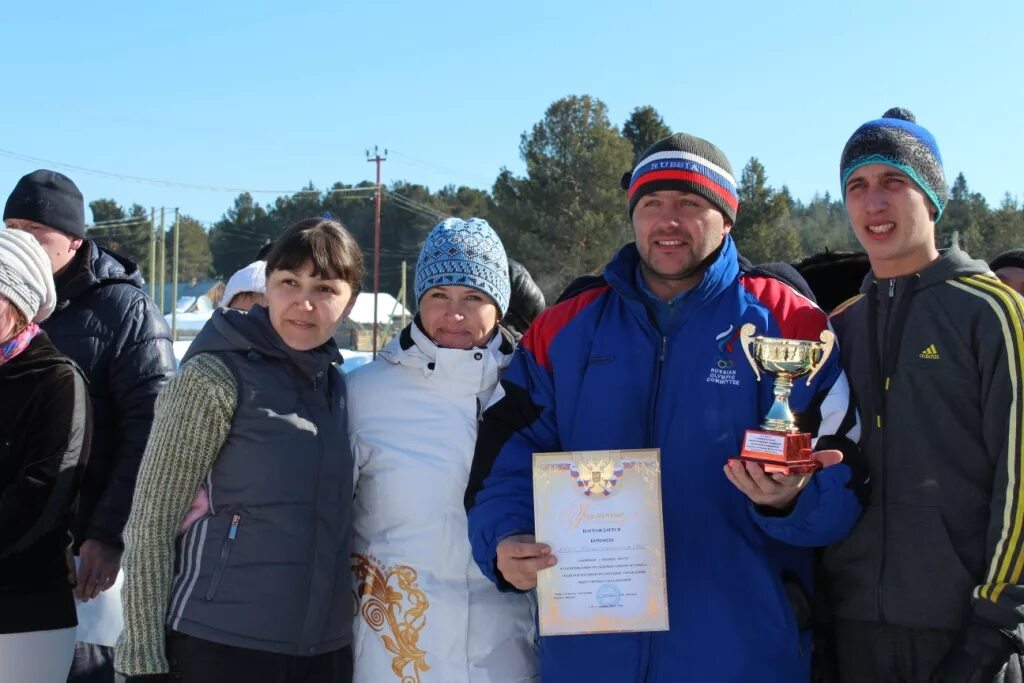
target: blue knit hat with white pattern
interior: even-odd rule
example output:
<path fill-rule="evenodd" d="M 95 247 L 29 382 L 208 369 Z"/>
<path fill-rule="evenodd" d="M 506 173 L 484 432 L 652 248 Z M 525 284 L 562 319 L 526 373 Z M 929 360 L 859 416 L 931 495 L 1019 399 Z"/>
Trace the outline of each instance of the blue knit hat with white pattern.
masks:
<path fill-rule="evenodd" d="M 449 218 L 435 226 L 426 239 L 419 255 L 415 276 L 415 295 L 418 303 L 426 291 L 436 286 L 463 286 L 477 289 L 491 297 L 503 315 L 507 310 L 511 291 L 507 258 L 502 242 L 496 233 L 485 220 L 477 218 L 462 219 Z"/>
<path fill-rule="evenodd" d="M 844 204 L 846 197 L 846 182 L 855 170 L 868 164 L 886 164 L 904 173 L 916 183 L 936 208 L 935 222 L 940 218 L 948 199 L 948 192 L 941 155 L 935 137 L 926 129 L 917 123 L 913 114 L 907 110 L 899 107 L 887 110 L 880 119 L 867 122 L 858 128 L 848 141 L 843 151 L 840 163 L 841 187 Z"/>

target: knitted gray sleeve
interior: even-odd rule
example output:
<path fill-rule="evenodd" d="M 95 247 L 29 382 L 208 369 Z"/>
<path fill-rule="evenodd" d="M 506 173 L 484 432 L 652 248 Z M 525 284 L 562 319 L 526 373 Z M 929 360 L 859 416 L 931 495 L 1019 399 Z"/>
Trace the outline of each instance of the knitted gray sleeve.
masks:
<path fill-rule="evenodd" d="M 125 550 L 123 558 L 124 582 L 122 592 L 124 628 L 116 646 L 115 669 L 125 675 L 164 674 L 169 668 L 165 650 L 165 617 L 173 576 L 175 538 L 179 525 L 228 436 L 236 406 L 236 379 L 223 362 L 212 354 L 200 354 L 189 360 L 161 392 L 157 400 L 152 428 L 139 471 L 131 512 L 124 533 Z"/>

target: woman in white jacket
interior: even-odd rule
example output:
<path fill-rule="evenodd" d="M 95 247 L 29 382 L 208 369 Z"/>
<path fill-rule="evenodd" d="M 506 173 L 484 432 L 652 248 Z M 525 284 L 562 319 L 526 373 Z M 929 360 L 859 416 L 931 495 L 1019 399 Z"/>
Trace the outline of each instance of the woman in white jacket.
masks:
<path fill-rule="evenodd" d="M 504 683 L 537 680 L 532 598 L 528 594 L 499 592 L 480 572 L 471 556 L 463 498 L 472 462 L 480 414 L 489 403 L 514 349 L 513 339 L 498 326 L 509 300 L 508 265 L 500 239 L 483 219 L 449 219 L 436 226 L 426 240 L 417 265 L 415 287 L 419 310 L 413 322 L 382 350 L 377 360 L 347 376 L 350 438 L 357 469 L 354 518 L 353 573 L 358 601 L 353 640 L 356 683 Z"/>

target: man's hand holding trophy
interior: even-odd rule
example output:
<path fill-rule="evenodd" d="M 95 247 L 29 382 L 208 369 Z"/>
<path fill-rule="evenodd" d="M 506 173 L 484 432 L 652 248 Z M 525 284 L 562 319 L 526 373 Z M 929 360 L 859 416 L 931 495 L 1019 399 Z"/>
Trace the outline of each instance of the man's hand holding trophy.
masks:
<path fill-rule="evenodd" d="M 745 434 L 740 456 L 730 459 L 724 470 L 728 478 L 756 504 L 786 508 L 815 471 L 840 462 L 843 455 L 838 451 L 829 450 L 812 453 L 811 434 L 799 431 L 788 402 L 795 379 L 807 375 L 807 386 L 824 366 L 834 347 L 834 334 L 828 330 L 822 330 L 819 341 L 787 339 L 755 336 L 756 327 L 748 322 L 740 330 L 740 344 L 759 381 L 763 374 L 775 374 L 773 391 L 775 399 L 759 430 L 748 429 Z"/>

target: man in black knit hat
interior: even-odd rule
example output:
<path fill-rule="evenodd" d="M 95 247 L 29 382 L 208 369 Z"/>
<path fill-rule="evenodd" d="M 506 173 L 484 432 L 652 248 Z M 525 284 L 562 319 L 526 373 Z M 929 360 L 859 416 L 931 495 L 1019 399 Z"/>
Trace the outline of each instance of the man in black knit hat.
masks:
<path fill-rule="evenodd" d="M 872 265 L 858 296 L 836 307 L 831 317 L 864 426 L 860 444 L 870 472 L 871 490 L 865 513 L 848 538 L 826 549 L 825 564 L 836 630 L 839 673 L 841 682 L 983 683 L 1020 680 L 1024 587 L 1021 574 L 1024 561 L 1024 400 L 1024 301 L 992 275 L 986 262 L 971 259 L 956 247 L 940 254 L 935 245 L 935 228 L 947 201 L 947 185 L 936 139 L 904 109 L 893 109 L 857 129 L 847 143 L 840 161 L 842 192 L 853 230 Z"/>
<path fill-rule="evenodd" d="M 94 412 L 94 428 L 90 459 L 84 475 L 77 515 L 72 525 L 76 554 L 80 559 L 75 595 L 86 602 L 112 586 L 118 575 L 122 548 L 121 533 L 129 513 L 138 469 L 151 426 L 156 395 L 174 371 L 174 360 L 168 325 L 142 289 L 142 278 L 136 264 L 93 243 L 85 235 L 83 195 L 68 176 L 42 168 L 21 178 L 5 204 L 3 219 L 7 229 L 25 230 L 34 236 L 49 256 L 56 286 L 57 308 L 42 326 L 58 349 L 81 366 L 87 378 Z M 113 681 L 112 647 L 94 643 L 78 643 L 69 681 Z"/>

